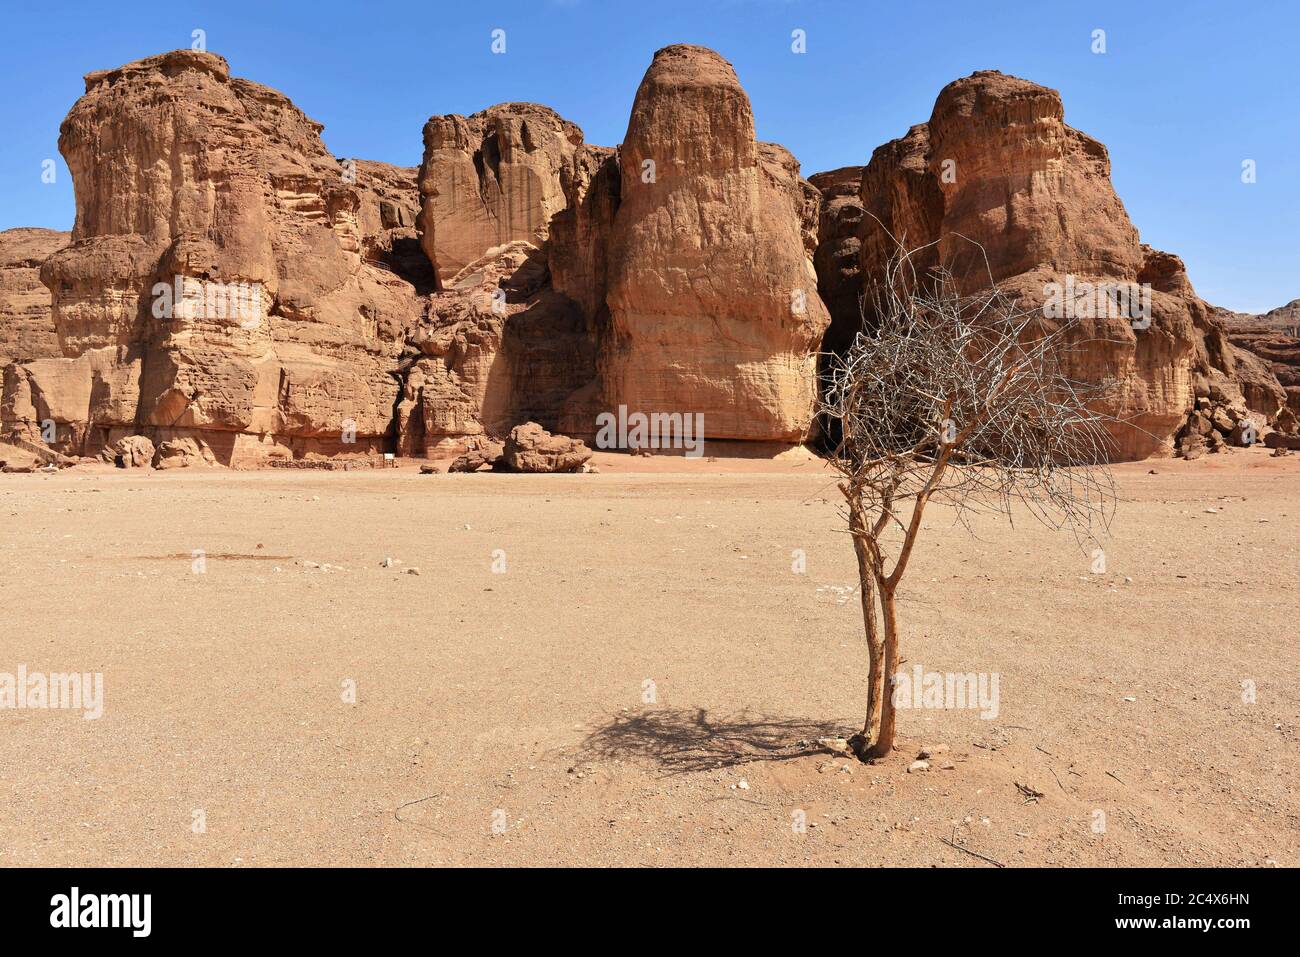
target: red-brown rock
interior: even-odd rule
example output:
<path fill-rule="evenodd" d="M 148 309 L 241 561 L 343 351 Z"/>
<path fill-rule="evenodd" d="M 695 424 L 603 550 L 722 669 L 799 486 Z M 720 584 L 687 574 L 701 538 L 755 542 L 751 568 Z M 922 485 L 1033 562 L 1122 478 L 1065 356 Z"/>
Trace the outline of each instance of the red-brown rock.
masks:
<path fill-rule="evenodd" d="M 539 247 L 548 239 L 551 220 L 566 204 L 561 177 L 582 142 L 582 131 L 547 107 L 529 103 L 507 103 L 467 117 L 458 115 L 432 116 L 424 127 L 424 156 L 419 175 L 423 248 L 444 283 L 495 247 L 522 240 Z"/>
<path fill-rule="evenodd" d="M 222 57 L 195 51 L 177 51 L 86 76 L 86 92 L 63 123 L 59 144 L 73 176 L 78 206 L 72 244 L 44 262 L 41 276 L 53 296 L 53 316 L 64 358 L 29 363 L 5 379 L 5 424 L 30 430 L 45 412 L 55 417 L 68 450 L 90 453 L 136 431 L 156 439 L 202 437 L 225 464 L 257 464 L 268 455 L 377 449 L 390 428 L 397 359 L 420 306 L 409 282 L 364 262 L 363 191 L 321 144 L 320 127 L 277 91 L 231 76 Z M 158 290 L 169 287 L 181 293 L 169 318 Z M 238 316 L 224 306 L 241 296 Z"/>
<path fill-rule="evenodd" d="M 1226 402 L 1254 408 L 1263 418 L 1275 414 L 1281 402 L 1256 364 L 1234 353 L 1207 306 L 1195 294 L 1178 257 L 1143 246 L 1111 184 L 1108 154 L 1102 143 L 1066 125 L 1058 92 L 996 71 L 981 71 L 948 85 L 940 94 L 928 123 L 913 127 L 905 137 L 877 148 L 862 177 L 861 273 L 868 290 L 900 246 L 913 250 L 934 243 L 913 260 L 921 271 L 943 262 L 969 290 L 995 283 L 1027 304 L 1048 309 L 1054 290 L 1111 287 L 1150 289 L 1149 326 L 1121 314 L 1079 308 L 1073 347 L 1064 356 L 1067 373 L 1079 380 L 1114 385 L 1105 408 L 1112 416 L 1113 459 L 1131 459 L 1169 452 L 1196 396 L 1218 390 Z M 852 337 L 856 319 L 844 309 L 830 335 L 836 343 Z M 824 265 L 823 283 L 839 282 L 843 271 Z M 840 243 L 833 223 L 822 235 L 823 245 Z M 820 261 L 833 262 L 836 248 L 833 244 Z"/>
<path fill-rule="evenodd" d="M 815 389 L 815 352 L 829 321 L 805 241 L 817 218 L 807 208 L 816 198 L 798 177 L 798 165 L 785 150 L 756 142 L 751 105 L 730 64 L 715 52 L 701 47 L 677 45 L 658 50 L 639 88 L 620 153 L 621 199 L 615 222 L 609 269 L 610 334 L 599 359 L 605 400 L 634 411 L 703 413 L 707 438 L 798 442 L 808 434 Z"/>
<path fill-rule="evenodd" d="M 61 353 L 52 317 L 49 290 L 40 282 L 40 266 L 53 254 L 68 244 L 70 234 L 54 230 L 33 228 L 17 228 L 0 231 L 0 368 L 11 362 L 58 357 Z"/>
<path fill-rule="evenodd" d="M 504 445 L 502 463 L 509 471 L 534 473 L 543 472 L 580 472 L 584 465 L 592 456 L 592 452 L 582 441 L 561 435 L 552 435 L 535 422 L 527 422 L 512 429 Z"/>

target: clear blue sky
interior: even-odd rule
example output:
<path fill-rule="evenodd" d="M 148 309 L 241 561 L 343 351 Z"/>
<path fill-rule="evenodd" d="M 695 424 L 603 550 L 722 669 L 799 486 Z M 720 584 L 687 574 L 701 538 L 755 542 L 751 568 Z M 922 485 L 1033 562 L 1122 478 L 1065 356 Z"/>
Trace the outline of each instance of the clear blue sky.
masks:
<path fill-rule="evenodd" d="M 965 0 L 501 0 L 474 2 L 183 2 L 125 2 L 7 3 L 0 47 L 0 229 L 24 224 L 69 229 L 75 216 L 70 179 L 56 148 L 59 123 L 83 89 L 82 74 L 191 44 L 191 30 L 205 29 L 208 49 L 226 56 L 234 73 L 280 89 L 325 127 L 325 142 L 334 153 L 415 166 L 420 160 L 422 124 L 431 113 L 471 112 L 508 99 L 544 102 L 584 128 L 588 141 L 612 146 L 622 139 L 634 91 L 655 49 L 676 41 L 709 45 L 731 60 L 753 101 L 759 137 L 784 144 L 802 161 L 804 174 L 867 161 L 874 147 L 926 119 L 942 85 L 977 69 L 996 68 L 1057 88 L 1063 93 L 1067 122 L 1101 139 L 1110 149 L 1117 189 L 1145 241 L 1183 256 L 1200 295 L 1230 308 L 1259 312 L 1300 296 L 1300 4 L 1293 0 L 1251 1 Z M 1244 158 L 1257 161 L 1258 181 L 1249 187 L 1239 180 Z M 41 183 L 41 160 L 57 159 L 58 182 Z M 507 54 L 491 54 L 492 29 L 506 29 Z M 791 53 L 791 30 L 807 32 L 807 54 Z M 1107 53 L 1092 54 L 1090 33 L 1106 30 Z"/>

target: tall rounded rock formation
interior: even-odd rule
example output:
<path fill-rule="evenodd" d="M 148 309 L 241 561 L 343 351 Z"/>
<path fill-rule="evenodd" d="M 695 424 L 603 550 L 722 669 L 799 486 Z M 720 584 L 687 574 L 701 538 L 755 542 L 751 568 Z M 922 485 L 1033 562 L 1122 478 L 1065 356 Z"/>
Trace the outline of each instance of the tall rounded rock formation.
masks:
<path fill-rule="evenodd" d="M 679 46 L 660 50 L 641 84 L 624 144 L 617 150 L 587 145 L 579 127 L 537 104 L 501 104 L 470 116 L 432 116 L 424 128 L 425 151 L 420 173 L 422 245 L 438 272 L 440 290 L 430 298 L 428 332 L 417 342 L 424 356 L 411 365 L 398 415 L 404 448 L 448 448 L 529 418 L 569 434 L 591 437 L 602 412 L 702 413 L 707 437 L 795 443 L 807 434 L 814 396 L 814 354 L 828 320 L 811 265 L 821 195 L 799 176 L 795 158 L 776 144 L 756 143 L 750 104 L 729 64 L 709 49 Z"/>
<path fill-rule="evenodd" d="M 703 413 L 705 434 L 713 438 L 798 442 L 808 431 L 815 391 L 815 351 L 829 320 L 803 238 L 807 196 L 789 153 L 756 142 L 751 105 L 730 64 L 713 50 L 677 44 L 658 51 L 639 88 L 620 155 L 622 199 L 614 221 L 609 270 L 610 333 L 600 359 L 605 400 L 644 413 Z"/>
<path fill-rule="evenodd" d="M 86 90 L 62 125 L 59 145 L 73 175 L 77 214 L 71 245 L 46 260 L 41 277 L 52 293 L 53 321 L 64 358 L 26 365 L 21 375 L 6 376 L 5 414 L 17 422 L 55 420 L 61 447 L 90 454 L 132 432 L 146 432 L 156 439 L 199 437 L 227 464 L 256 464 L 271 455 L 374 450 L 390 427 L 395 386 L 391 373 L 419 307 L 408 283 L 363 261 L 365 192 L 354 164 L 340 163 L 324 149 L 317 124 L 277 91 L 231 76 L 224 58 L 182 49 L 86 76 Z"/>

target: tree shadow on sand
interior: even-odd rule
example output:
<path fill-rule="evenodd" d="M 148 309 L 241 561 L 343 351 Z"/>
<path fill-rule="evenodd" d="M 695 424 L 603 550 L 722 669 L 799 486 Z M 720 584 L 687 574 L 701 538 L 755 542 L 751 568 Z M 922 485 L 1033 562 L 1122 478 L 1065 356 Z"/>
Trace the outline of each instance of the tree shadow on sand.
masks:
<path fill-rule="evenodd" d="M 576 753 L 577 760 L 591 761 L 611 759 L 650 761 L 665 774 L 675 775 L 765 761 L 780 761 L 829 751 L 817 739 L 844 736 L 846 726 L 843 722 L 785 718 L 749 712 L 718 716 L 702 709 L 664 709 L 621 715 L 589 734 Z"/>

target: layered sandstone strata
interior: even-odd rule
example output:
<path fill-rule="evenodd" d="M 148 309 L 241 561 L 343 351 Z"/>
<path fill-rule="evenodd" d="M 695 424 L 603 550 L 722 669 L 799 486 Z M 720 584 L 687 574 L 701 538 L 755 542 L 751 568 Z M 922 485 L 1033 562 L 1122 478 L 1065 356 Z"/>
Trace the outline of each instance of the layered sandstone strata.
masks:
<path fill-rule="evenodd" d="M 809 435 L 818 344 L 844 349 L 862 324 L 862 297 L 898 247 L 934 245 L 916 259 L 921 269 L 943 261 L 969 288 L 994 282 L 1039 307 L 1061 288 L 1144 287 L 1150 322 L 1097 312 L 1082 315 L 1066 364 L 1078 379 L 1111 382 L 1116 459 L 1165 452 L 1178 429 L 1200 428 L 1187 413 L 1273 420 L 1284 401 L 1272 354 L 1249 355 L 1194 292 L 1178 257 L 1142 245 L 1111 185 L 1104 146 L 1065 125 L 1055 91 L 995 72 L 978 73 L 945 87 L 928 122 L 876 150 L 870 163 L 802 179 L 789 151 L 755 139 L 751 106 L 731 66 L 713 51 L 679 44 L 657 52 L 637 93 L 624 143 L 617 149 L 587 145 L 579 128 L 545 107 L 518 103 L 428 120 L 420 169 L 329 156 L 316 124 L 278 92 L 231 76 L 220 56 L 183 50 L 90 75 L 59 137 L 76 187 L 77 223 L 71 238 L 22 230 L 0 235 L 4 429 L 34 438 L 53 422 L 58 449 L 87 455 L 134 434 L 171 449 L 208 449 L 225 464 L 253 464 L 275 457 L 396 450 L 414 456 L 483 448 L 528 420 L 547 430 L 590 439 L 601 411 L 702 414 L 707 438 L 793 443 Z M 50 298 L 43 307 L 31 283 L 38 267 Z"/>
<path fill-rule="evenodd" d="M 866 296 L 900 249 L 918 250 L 912 261 L 921 272 L 943 263 L 968 290 L 996 284 L 1048 317 L 1063 318 L 1050 301 L 1068 289 L 1065 316 L 1076 321 L 1072 344 L 1063 357 L 1069 374 L 1080 381 L 1111 384 L 1104 410 L 1112 416 L 1113 458 L 1132 459 L 1169 452 L 1197 397 L 1217 397 L 1268 418 L 1278 412 L 1280 392 L 1255 362 L 1232 347 L 1208 306 L 1197 297 L 1178 258 L 1143 245 L 1111 183 L 1108 153 L 1100 142 L 1066 125 L 1058 92 L 996 71 L 981 71 L 947 85 L 939 95 L 929 121 L 877 149 L 861 177 L 860 271 Z M 843 284 L 845 268 L 834 265 L 856 211 L 848 206 L 823 218 L 820 253 L 823 283 Z M 849 340 L 861 321 L 845 295 L 837 298 L 831 338 L 838 343 Z M 1136 309 L 1108 309 L 1099 292 L 1127 291 L 1136 297 Z M 843 184 L 832 181 L 822 188 L 843 191 Z"/>
<path fill-rule="evenodd" d="M 231 76 L 224 58 L 205 52 L 177 51 L 86 76 L 86 90 L 62 125 L 59 145 L 73 175 L 78 213 L 71 244 L 44 262 L 41 278 L 49 289 L 62 356 L 11 367 L 5 374 L 5 426 L 29 430 L 44 420 L 57 422 L 59 447 L 90 454 L 133 432 L 155 440 L 200 436 L 224 464 L 256 463 L 268 456 L 377 449 L 390 427 L 397 360 L 420 306 L 410 284 L 362 259 L 367 243 L 363 189 L 321 145 L 320 127 L 277 91 Z"/>
<path fill-rule="evenodd" d="M 1258 358 L 1283 388 L 1286 396 L 1286 409 L 1280 414 L 1276 423 L 1278 429 L 1295 434 L 1300 433 L 1300 299 L 1260 315 L 1233 313 L 1224 310 L 1217 311 L 1227 331 L 1232 344 Z"/>
<path fill-rule="evenodd" d="M 0 231 L 0 368 L 11 362 L 57 357 L 61 353 L 52 317 L 50 293 L 40 280 L 40 266 L 53 254 L 68 244 L 70 237 L 66 232 L 36 228 L 17 228 Z"/>

